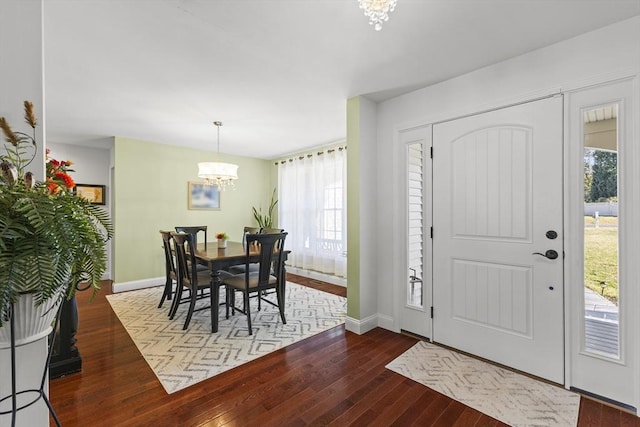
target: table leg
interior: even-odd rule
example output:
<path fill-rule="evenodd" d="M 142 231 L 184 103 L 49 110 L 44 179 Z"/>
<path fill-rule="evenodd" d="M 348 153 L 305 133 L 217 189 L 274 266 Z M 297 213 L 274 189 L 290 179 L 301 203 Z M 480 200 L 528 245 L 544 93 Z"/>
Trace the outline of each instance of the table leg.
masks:
<path fill-rule="evenodd" d="M 283 305 L 284 305 L 286 298 L 286 270 L 284 261 L 283 260 L 282 271 L 282 282 L 280 286 L 281 286 L 282 297 Z"/>
<path fill-rule="evenodd" d="M 210 273 L 211 277 L 210 286 L 211 321 L 212 329 L 212 333 L 216 333 L 218 330 L 219 308 L 219 298 L 220 280 L 218 271 L 212 268 Z"/>

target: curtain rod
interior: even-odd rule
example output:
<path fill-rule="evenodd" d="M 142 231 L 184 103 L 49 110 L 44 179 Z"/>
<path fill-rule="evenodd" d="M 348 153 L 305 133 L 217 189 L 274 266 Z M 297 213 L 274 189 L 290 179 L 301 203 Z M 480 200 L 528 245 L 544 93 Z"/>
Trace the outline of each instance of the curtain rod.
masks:
<path fill-rule="evenodd" d="M 295 160 L 302 160 L 306 158 L 310 158 L 317 154 L 318 156 L 322 155 L 326 152 L 327 153 L 331 153 L 337 150 L 340 151 L 347 150 L 347 146 L 341 146 L 339 147 L 331 148 L 326 150 L 308 153 L 274 162 L 274 165 L 283 164 L 288 162 L 292 162 Z"/>

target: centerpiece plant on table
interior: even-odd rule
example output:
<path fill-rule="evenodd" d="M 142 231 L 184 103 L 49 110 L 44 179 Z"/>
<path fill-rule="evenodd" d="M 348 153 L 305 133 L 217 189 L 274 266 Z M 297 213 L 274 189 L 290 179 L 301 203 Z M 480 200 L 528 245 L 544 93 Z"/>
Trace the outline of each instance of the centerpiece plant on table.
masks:
<path fill-rule="evenodd" d="M 73 189 L 75 183 L 69 174 L 71 162 L 52 159 L 47 156 L 45 181 L 35 181 L 31 172 L 26 170 L 33 161 L 37 152 L 35 133 L 37 122 L 31 102 L 25 101 L 24 106 L 26 122 L 33 131 L 33 136 L 26 133 L 14 131 L 4 117 L 0 117 L 0 127 L 4 135 L 4 153 L 0 153 L 0 344 L 7 338 L 8 330 L 7 323 L 12 314 L 17 318 L 39 311 L 49 316 L 50 321 L 34 320 L 50 330 L 51 322 L 63 298 L 70 298 L 75 294 L 77 282 L 86 282 L 96 292 L 107 265 L 106 242 L 112 235 L 112 227 L 107 211 L 74 194 Z"/>
<path fill-rule="evenodd" d="M 220 232 L 216 234 L 216 238 L 218 242 L 218 247 L 221 248 L 226 248 L 227 245 L 226 244 L 229 237 L 226 232 Z"/>

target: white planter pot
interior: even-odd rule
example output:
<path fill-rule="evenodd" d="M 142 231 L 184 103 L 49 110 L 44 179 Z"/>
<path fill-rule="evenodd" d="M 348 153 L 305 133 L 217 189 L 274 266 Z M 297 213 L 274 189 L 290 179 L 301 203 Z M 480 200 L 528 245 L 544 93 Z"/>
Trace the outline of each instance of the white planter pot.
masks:
<path fill-rule="evenodd" d="M 218 248 L 222 249 L 227 247 L 227 240 L 225 239 L 217 239 L 218 243 Z"/>
<path fill-rule="evenodd" d="M 22 345 L 36 341 L 48 335 L 52 330 L 53 323 L 59 307 L 62 302 L 62 298 L 56 297 L 50 299 L 39 305 L 36 305 L 34 294 L 21 294 L 14 306 L 15 329 L 14 332 L 16 346 Z M 0 349 L 11 347 L 11 336 L 10 321 L 5 321 L 0 329 Z"/>

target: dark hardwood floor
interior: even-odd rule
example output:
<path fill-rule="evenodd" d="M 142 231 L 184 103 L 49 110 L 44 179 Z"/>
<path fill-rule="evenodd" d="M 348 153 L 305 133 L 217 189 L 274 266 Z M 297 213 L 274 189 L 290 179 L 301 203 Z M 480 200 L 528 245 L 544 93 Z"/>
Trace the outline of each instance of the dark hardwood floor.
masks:
<path fill-rule="evenodd" d="M 108 291 L 102 290 L 92 303 L 87 292 L 78 294 L 80 318 L 78 344 L 83 360 L 83 372 L 50 381 L 50 397 L 63 426 L 299 426 L 310 425 L 409 426 L 500 426 L 504 424 L 384 368 L 386 364 L 415 344 L 417 339 L 378 328 L 363 335 L 346 332 L 342 325 L 170 395 L 166 393 L 104 298 Z M 640 426 L 639 417 L 582 397 L 579 426 Z M 290 275 L 295 282 L 344 296 L 347 289 Z"/>

